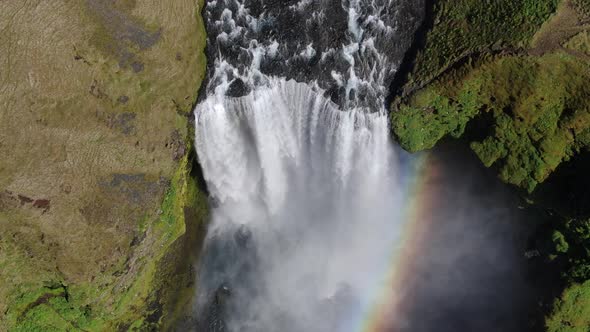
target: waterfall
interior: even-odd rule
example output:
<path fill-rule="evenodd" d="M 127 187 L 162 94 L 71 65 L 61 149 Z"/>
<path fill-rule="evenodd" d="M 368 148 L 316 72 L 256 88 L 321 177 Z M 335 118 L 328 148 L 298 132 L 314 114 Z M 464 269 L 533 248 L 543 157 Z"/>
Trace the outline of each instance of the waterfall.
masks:
<path fill-rule="evenodd" d="M 232 290 L 233 314 L 228 320 L 232 331 L 248 331 L 248 326 L 257 331 L 334 331 L 334 324 L 345 321 L 345 311 L 363 307 L 372 300 L 370 290 L 382 281 L 379 272 L 387 263 L 387 255 L 400 233 L 400 193 L 396 175 L 396 160 L 393 146 L 389 139 L 387 116 L 382 113 L 366 113 L 356 110 L 343 111 L 305 84 L 292 81 L 276 80 L 268 88 L 258 89 L 242 98 L 210 97 L 197 107 L 197 149 L 209 189 L 217 202 L 209 235 L 211 239 L 230 238 L 218 255 L 228 255 L 223 263 L 227 265 L 212 276 L 205 276 L 204 283 L 225 282 Z M 214 270 L 219 258 L 215 257 L 214 262 L 204 261 L 204 273 Z M 331 303 L 342 294 L 347 294 L 347 303 Z M 344 310 L 339 317 L 325 317 L 326 312 Z M 281 317 L 289 319 L 281 323 Z"/>
<path fill-rule="evenodd" d="M 205 241 L 196 270 L 197 294 L 193 315 L 180 329 L 201 332 L 341 332 L 524 331 L 530 326 L 529 309 L 536 307 L 524 270 L 524 255 L 523 211 L 513 203 L 519 201 L 470 154 L 450 146 L 422 156 L 411 156 L 400 150 L 390 138 L 386 99 L 389 87 L 424 15 L 424 0 L 208 0 L 203 11 L 208 33 L 208 72 L 206 90 L 195 110 L 195 147 L 209 192 L 212 211 Z"/>
<path fill-rule="evenodd" d="M 208 54 L 210 61 L 207 96 L 196 108 L 196 149 L 214 206 L 200 268 L 198 309 L 202 331 L 262 331 L 301 332 L 353 331 L 356 317 L 362 316 L 375 298 L 374 289 L 386 282 L 383 271 L 400 242 L 403 208 L 400 154 L 390 139 L 385 101 L 389 85 L 418 24 L 423 1 L 385 0 L 323 0 L 309 1 L 216 0 L 207 2 L 205 13 L 208 30 Z"/>

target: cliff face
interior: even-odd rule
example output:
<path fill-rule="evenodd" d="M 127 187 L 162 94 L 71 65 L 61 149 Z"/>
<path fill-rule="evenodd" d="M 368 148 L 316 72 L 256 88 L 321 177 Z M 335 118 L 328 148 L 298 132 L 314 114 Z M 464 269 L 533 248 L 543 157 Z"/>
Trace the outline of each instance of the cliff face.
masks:
<path fill-rule="evenodd" d="M 167 298 L 169 293 L 179 292 L 177 285 L 190 289 L 191 268 L 179 258 L 186 249 L 185 241 L 199 241 L 184 236 L 187 227 L 197 227 L 206 217 L 206 195 L 189 174 L 192 168 L 190 116 L 205 70 L 205 31 L 200 15 L 202 1 L 181 0 L 167 1 L 9 1 L 0 3 L 0 156 L 0 330 L 64 329 L 79 330 L 138 328 L 159 324 L 162 316 L 170 316 L 175 310 Z M 176 290 L 163 276 L 170 276 L 175 271 Z"/>
<path fill-rule="evenodd" d="M 543 265 L 547 274 L 554 270 L 561 274 L 555 288 L 568 285 L 562 295 L 543 309 L 547 313 L 546 328 L 550 331 L 587 331 L 590 248 L 588 227 L 587 186 L 588 180 L 586 162 L 590 145 L 590 47 L 588 35 L 590 30 L 590 3 L 584 0 L 476 1 L 475 0 L 431 2 L 431 11 L 415 57 L 409 65 L 405 84 L 400 90 L 402 95 L 393 101 L 391 117 L 393 132 L 401 146 L 412 152 L 433 148 L 440 140 L 450 137 L 466 141 L 483 164 L 496 170 L 501 180 L 519 187 L 540 214 L 539 235 L 535 239 L 533 264 Z M 539 297 L 553 296 L 554 289 Z"/>

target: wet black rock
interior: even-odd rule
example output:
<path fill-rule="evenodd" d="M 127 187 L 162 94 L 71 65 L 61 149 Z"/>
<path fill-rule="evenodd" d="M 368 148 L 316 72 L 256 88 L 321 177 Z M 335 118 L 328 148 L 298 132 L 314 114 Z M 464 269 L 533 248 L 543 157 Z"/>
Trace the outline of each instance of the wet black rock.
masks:
<path fill-rule="evenodd" d="M 246 95 L 250 93 L 251 90 L 249 86 L 242 80 L 238 78 L 236 78 L 230 85 L 228 90 L 226 93 L 227 96 L 232 97 L 241 97 Z"/>
<path fill-rule="evenodd" d="M 349 16 L 349 1 L 335 0 L 311 1 L 283 0 L 247 0 L 225 1 L 208 1 L 204 12 L 208 30 L 208 59 L 221 59 L 231 65 L 231 69 L 220 69 L 218 61 L 209 61 L 209 75 L 218 75 L 220 70 L 227 70 L 230 83 L 236 74 L 247 76 L 248 70 L 272 77 L 279 77 L 317 85 L 328 93 L 333 101 L 342 106 L 353 100 L 353 105 L 365 106 L 375 109 L 381 109 L 396 71 L 412 41 L 415 32 L 422 22 L 424 14 L 424 0 L 377 0 L 370 2 L 361 1 L 355 8 L 358 13 Z M 237 80 L 232 82 L 227 95 L 234 97 L 239 97 L 249 93 L 254 83 Z M 208 88 L 210 92 L 226 80 L 211 80 Z M 351 97 L 346 87 L 349 82 L 358 91 Z M 359 18 L 351 20 L 356 14 Z"/>

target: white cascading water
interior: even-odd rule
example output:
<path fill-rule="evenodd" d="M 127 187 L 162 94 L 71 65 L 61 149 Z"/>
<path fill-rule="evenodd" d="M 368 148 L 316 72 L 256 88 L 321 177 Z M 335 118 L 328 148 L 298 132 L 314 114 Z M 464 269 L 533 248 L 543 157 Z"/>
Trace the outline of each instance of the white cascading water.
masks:
<path fill-rule="evenodd" d="M 494 331 L 523 331 L 528 323 L 524 307 L 526 283 L 522 270 L 519 235 L 515 230 L 515 211 L 507 207 L 500 190 L 473 177 L 474 171 L 465 160 L 453 158 L 447 169 L 430 160 L 428 184 L 420 182 L 420 197 L 412 197 L 412 175 L 417 175 L 413 157 L 403 153 L 390 139 L 385 101 L 392 79 L 424 14 L 425 0 L 209 0 L 203 12 L 207 24 L 209 69 L 206 96 L 195 109 L 196 149 L 211 198 L 212 216 L 197 270 L 197 299 L 194 315 L 180 331 L 219 332 Z M 412 279 L 390 280 L 387 276 L 409 273 Z"/>
<path fill-rule="evenodd" d="M 247 294 L 247 317 L 228 322 L 231 331 L 248 331 L 244 324 L 256 327 L 256 331 L 315 331 L 333 331 L 333 326 L 322 326 L 321 322 L 329 324 L 345 321 L 344 317 L 318 317 L 318 306 L 346 289 L 351 294 L 347 308 L 363 308 L 371 300 L 371 289 L 383 281 L 374 278 L 387 277 L 380 272 L 387 263 L 385 254 L 399 235 L 398 224 L 400 209 L 395 156 L 389 137 L 387 117 L 381 113 L 364 113 L 357 110 L 341 111 L 333 104 L 304 84 L 291 81 L 276 80 L 267 88 L 261 88 L 244 97 L 211 96 L 197 108 L 197 149 L 210 192 L 218 201 L 209 233 L 211 237 L 244 224 L 252 234 L 259 258 L 258 269 L 262 272 L 255 286 L 265 295 L 251 302 L 251 294 Z M 278 317 L 285 312 L 296 322 L 309 322 L 312 326 L 279 326 Z M 222 279 L 238 280 L 238 276 L 228 275 Z"/>
<path fill-rule="evenodd" d="M 353 331 L 353 317 L 362 316 L 375 295 L 373 291 L 387 277 L 381 272 L 400 233 L 401 198 L 395 147 L 390 140 L 388 117 L 384 108 L 370 109 L 367 103 L 357 103 L 358 91 L 369 91 L 364 98 L 374 98 L 377 105 L 384 105 L 387 81 L 394 71 L 387 57 L 379 53 L 374 44 L 374 38 L 395 32 L 376 15 L 392 5 L 392 1 L 383 1 L 361 16 L 360 0 L 343 1 L 343 8 L 348 11 L 349 43 L 336 50 L 332 48 L 317 57 L 324 59 L 329 56 L 344 59 L 349 68 L 343 73 L 332 71 L 333 83 L 346 91 L 343 109 L 326 97 L 321 87 L 312 81 L 308 84 L 262 74 L 260 68 L 261 60 L 275 58 L 278 52 L 286 52 L 276 40 L 250 41 L 247 57 L 250 61 L 247 67 L 236 67 L 221 56 L 215 59 L 215 70 L 209 84 L 207 97 L 196 108 L 196 148 L 204 176 L 215 205 L 208 233 L 199 281 L 201 314 L 206 315 L 206 307 L 221 284 L 229 293 L 222 323 L 211 323 L 202 329 L 210 331 L 265 331 L 298 332 Z M 225 8 L 213 27 L 221 27 L 215 43 L 232 43 L 232 39 L 247 38 L 248 29 L 256 30 L 268 17 L 251 18 L 241 1 L 227 0 L 238 7 L 237 13 Z M 226 96 L 230 85 L 237 77 L 252 88 L 247 95 L 236 98 Z M 316 51 L 310 43 L 294 51 L 286 58 L 314 57 Z M 313 1 L 303 2 L 286 10 L 301 11 Z M 364 28 L 371 27 L 373 35 L 366 37 Z M 211 8 L 220 4 L 216 1 L 208 3 Z"/>

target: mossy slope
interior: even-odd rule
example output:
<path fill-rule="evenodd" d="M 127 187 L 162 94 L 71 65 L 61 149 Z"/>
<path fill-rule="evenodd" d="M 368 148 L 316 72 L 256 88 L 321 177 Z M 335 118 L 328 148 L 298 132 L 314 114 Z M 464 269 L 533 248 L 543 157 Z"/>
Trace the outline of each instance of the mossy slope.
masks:
<path fill-rule="evenodd" d="M 427 35 L 425 49 L 419 54 L 406 89 L 408 95 L 394 103 L 392 115 L 392 128 L 401 145 L 410 152 L 431 148 L 445 136 L 462 137 L 469 123 L 475 119 L 479 132 L 474 135 L 471 131 L 465 138 L 472 141 L 472 147 L 486 166 L 495 166 L 503 180 L 530 191 L 545 180 L 559 165 L 587 147 L 590 104 L 590 91 L 586 83 L 590 77 L 590 59 L 585 51 L 586 40 L 581 10 L 567 1 L 544 0 L 531 2 L 523 1 L 495 8 L 496 2 L 462 1 L 460 6 L 442 1 L 435 6 L 435 25 Z M 442 36 L 446 33 L 456 36 L 448 41 Z M 550 14 L 559 8 L 559 13 L 549 20 Z M 510 15 L 504 11 L 511 7 L 515 12 Z M 458 29 L 463 25 L 473 26 L 469 29 Z M 482 127 L 481 122 L 487 122 L 487 127 Z"/>
<path fill-rule="evenodd" d="M 455 137 L 462 136 L 468 123 L 477 116 L 487 112 L 490 126 L 477 134 L 478 138 L 471 143 L 472 148 L 486 166 L 497 166 L 502 180 L 532 191 L 550 175 L 561 162 L 590 147 L 590 85 L 590 64 L 564 53 L 536 57 L 524 55 L 518 56 L 501 56 L 484 58 L 442 77 L 434 83 L 413 95 L 411 99 L 392 114 L 393 127 L 401 145 L 411 151 L 431 148 L 442 138 L 448 135 Z"/>
<path fill-rule="evenodd" d="M 170 294 L 190 287 L 191 267 L 178 256 L 186 253 L 185 241 L 193 240 L 184 230 L 202 223 L 206 211 L 205 196 L 189 175 L 193 160 L 189 157 L 191 134 L 188 119 L 205 71 L 205 31 L 200 15 L 201 1 L 174 0 L 170 1 L 13 1 L 0 2 L 0 106 L 0 243 L 0 330 L 36 331 L 144 329 L 161 325 L 175 310 Z M 173 270 L 179 282 L 175 286 L 161 277 L 170 275 Z"/>

